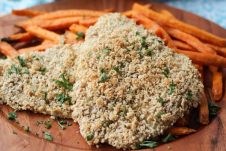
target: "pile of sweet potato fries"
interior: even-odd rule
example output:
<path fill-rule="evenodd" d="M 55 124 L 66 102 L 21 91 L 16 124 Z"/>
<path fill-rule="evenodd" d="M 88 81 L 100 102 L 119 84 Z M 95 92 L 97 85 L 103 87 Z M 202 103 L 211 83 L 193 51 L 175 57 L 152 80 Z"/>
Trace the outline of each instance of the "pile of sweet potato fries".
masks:
<path fill-rule="evenodd" d="M 147 29 L 154 33 L 163 40 L 168 47 L 172 48 L 173 51 L 186 55 L 192 60 L 204 79 L 203 69 L 204 65 L 208 67 L 212 74 L 212 88 L 211 95 L 214 101 L 220 101 L 223 94 L 223 79 L 222 68 L 226 66 L 226 39 L 219 37 L 194 26 L 188 24 L 179 20 L 167 10 L 162 10 L 158 12 L 151 9 L 151 5 L 143 5 L 136 3 L 132 5 L 132 9 L 122 13 L 124 15 L 136 21 L 138 24 L 142 24 Z M 79 10 L 75 9 L 69 10 L 62 10 L 51 12 L 46 12 L 30 10 L 24 9 L 26 10 L 15 10 L 11 12 L 15 15 L 31 17 L 27 20 L 16 23 L 16 27 L 21 28 L 22 32 L 14 34 L 2 39 L 0 43 L 0 52 L 7 57 L 12 58 L 12 59 L 21 54 L 34 51 L 44 51 L 45 49 L 61 43 L 72 44 L 83 42 L 85 35 L 87 29 L 96 22 L 101 15 L 111 12 L 113 11 L 110 9 L 101 11 L 87 10 Z M 199 109 L 199 122 L 204 125 L 209 123 L 209 114 L 208 101 L 206 95 L 203 93 Z M 188 120 L 184 118 L 177 123 L 180 127 L 174 127 L 169 131 L 173 135 L 185 135 L 193 132 L 196 130 L 186 127 Z M 35 45 L 29 46 L 24 45 L 20 43 L 31 43 L 32 41 L 36 41 Z"/>

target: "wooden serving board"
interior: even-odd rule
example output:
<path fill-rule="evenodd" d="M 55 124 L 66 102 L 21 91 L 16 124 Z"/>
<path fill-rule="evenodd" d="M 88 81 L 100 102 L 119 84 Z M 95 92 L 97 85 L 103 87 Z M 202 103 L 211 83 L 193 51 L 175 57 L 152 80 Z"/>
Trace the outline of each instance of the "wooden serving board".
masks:
<path fill-rule="evenodd" d="M 49 119 L 49 116 L 27 112 L 18 112 L 17 114 L 19 123 L 7 120 L 7 115 L 12 109 L 4 105 L 0 105 L 0 150 L 3 151 L 68 151 L 88 150 L 89 151 L 93 150 L 100 151 L 113 151 L 117 150 L 109 146 L 102 146 L 98 148 L 88 146 L 79 133 L 79 126 L 75 123 L 63 131 L 54 121 L 51 129 L 47 129 L 42 125 L 36 126 L 36 120 L 45 120 Z M 169 150 L 178 151 L 226 151 L 226 97 L 225 95 L 220 104 L 221 109 L 218 115 L 211 123 L 200 130 L 196 133 L 179 139 L 171 143 L 165 144 L 158 147 L 152 150 L 161 151 Z M 113 8 L 117 11 L 123 11 L 131 8 L 131 6 L 136 0 L 71 0 L 58 0 L 57 2 L 49 4 L 33 7 L 33 9 L 49 11 L 63 9 L 77 8 L 88 9 L 100 9 Z M 164 9 L 170 10 L 175 16 L 184 21 L 204 29 L 222 37 L 226 37 L 226 30 L 211 22 L 195 15 L 184 11 L 161 4 L 157 4 L 153 4 L 153 8 L 157 10 Z M 19 30 L 13 26 L 16 22 L 25 19 L 24 17 L 17 17 L 12 15 L 8 15 L 0 18 L 0 38 L 16 32 Z M 49 142 L 44 139 L 42 131 L 46 131 L 51 133 L 53 137 L 53 141 Z M 23 130 L 22 126 L 30 126 L 30 133 Z M 206 81 L 206 85 L 211 86 L 210 80 L 210 74 Z M 142 3 L 149 3 L 151 1 L 143 0 L 136 1 Z M 224 71 L 224 80 L 226 75 Z M 148 151 L 152 149 L 144 149 Z"/>

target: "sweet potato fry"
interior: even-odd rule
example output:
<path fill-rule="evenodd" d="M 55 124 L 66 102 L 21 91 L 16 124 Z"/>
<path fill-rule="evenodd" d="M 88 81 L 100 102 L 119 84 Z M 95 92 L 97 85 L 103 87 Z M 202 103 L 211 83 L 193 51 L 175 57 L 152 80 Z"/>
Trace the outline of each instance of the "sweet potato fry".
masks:
<path fill-rule="evenodd" d="M 216 52 L 211 48 L 207 46 L 198 39 L 195 37 L 179 30 L 170 28 L 165 28 L 168 33 L 173 37 L 180 40 L 185 42 L 193 47 L 199 51 L 202 52 L 210 53 L 215 54 Z"/>
<path fill-rule="evenodd" d="M 46 20 L 60 18 L 75 17 L 77 16 L 98 17 L 107 13 L 109 12 L 107 11 L 103 11 L 87 10 L 81 10 L 77 9 L 79 10 L 71 9 L 73 10 L 62 10 L 56 11 L 41 15 L 38 16 L 33 18 L 34 19 L 42 19 Z"/>
<path fill-rule="evenodd" d="M 208 124 L 209 122 L 209 115 L 208 102 L 205 92 L 203 92 L 200 100 L 200 104 L 199 115 L 199 122 L 204 125 Z"/>
<path fill-rule="evenodd" d="M 210 65 L 222 67 L 226 67 L 226 58 L 222 57 L 218 55 L 211 54 L 205 53 L 195 52 L 183 50 L 177 49 L 176 48 L 175 52 L 183 54 L 187 56 L 195 63 L 201 64 L 204 65 Z"/>
<path fill-rule="evenodd" d="M 164 9 L 160 11 L 161 14 L 167 17 L 176 19 L 174 15 L 170 12 L 167 10 Z"/>
<path fill-rule="evenodd" d="M 189 50 L 194 51 L 194 48 L 191 46 L 181 41 L 177 40 L 173 40 L 173 42 L 176 48 L 185 50 Z"/>
<path fill-rule="evenodd" d="M 7 38 L 9 38 L 13 41 L 17 41 L 24 42 L 28 41 L 34 38 L 35 37 L 31 34 L 27 32 L 23 33 L 19 33 L 11 35 Z"/>
<path fill-rule="evenodd" d="M 35 10 L 23 9 L 21 10 L 12 10 L 12 14 L 19 16 L 25 16 L 32 17 L 44 14 L 47 12 Z"/>
<path fill-rule="evenodd" d="M 25 30 L 35 36 L 39 38 L 49 40 L 56 44 L 58 44 L 60 41 L 60 35 L 57 34 L 51 31 L 49 31 L 45 29 L 35 26 L 30 26 L 25 29 Z"/>
<path fill-rule="evenodd" d="M 18 53 L 15 48 L 14 48 L 9 44 L 5 42 L 0 42 L 0 52 L 6 56 L 10 58 L 15 58 L 18 54 Z"/>
<path fill-rule="evenodd" d="M 53 30 L 60 29 L 64 29 L 70 27 L 72 24 L 77 23 L 81 20 L 82 20 L 82 17 L 66 17 L 68 18 L 63 18 L 48 20 L 32 20 L 31 22 L 27 22 L 19 24 L 19 26 L 25 28 L 32 25 L 33 26 L 37 26 L 47 29 Z"/>
<path fill-rule="evenodd" d="M 94 17 L 96 18 L 90 18 L 79 20 L 79 24 L 84 26 L 88 27 L 95 24 L 97 22 L 98 18 Z"/>
<path fill-rule="evenodd" d="M 213 49 L 220 55 L 226 57 L 226 47 L 220 47 L 215 45 L 209 44 L 205 44 L 208 46 Z"/>
<path fill-rule="evenodd" d="M 160 24 L 166 26 L 173 28 L 178 29 L 182 31 L 197 37 L 202 40 L 219 46 L 225 46 L 226 44 L 226 39 L 219 37 L 203 30 L 191 25 L 185 23 L 176 19 L 170 18 L 163 15 L 157 12 L 147 8 L 141 4 L 135 3 L 132 8 L 132 10 L 136 11 L 150 18 Z"/>
<path fill-rule="evenodd" d="M 19 54 L 22 54 L 35 51 L 42 51 L 55 45 L 52 43 L 44 43 L 46 44 L 41 44 L 36 46 L 25 48 L 20 49 L 18 50 Z"/>
<path fill-rule="evenodd" d="M 173 44 L 172 40 L 166 31 L 159 25 L 157 23 L 142 15 L 137 13 L 132 13 L 132 18 L 134 18 L 137 22 L 141 24 L 146 28 L 152 31 L 153 32 L 159 37 L 171 48 L 175 48 Z"/>
<path fill-rule="evenodd" d="M 212 79 L 213 77 L 212 84 L 212 93 L 214 101 L 218 101 L 222 98 L 223 90 L 223 75 L 221 71 L 216 71 L 218 72 L 213 72 Z"/>
<path fill-rule="evenodd" d="M 196 131 L 197 130 L 186 127 L 173 127 L 169 129 L 169 133 L 176 136 L 186 135 L 196 132 Z"/>
<path fill-rule="evenodd" d="M 70 31 L 74 33 L 79 32 L 81 32 L 86 33 L 87 27 L 86 27 L 82 25 L 76 24 L 74 24 L 70 26 L 69 29 Z"/>

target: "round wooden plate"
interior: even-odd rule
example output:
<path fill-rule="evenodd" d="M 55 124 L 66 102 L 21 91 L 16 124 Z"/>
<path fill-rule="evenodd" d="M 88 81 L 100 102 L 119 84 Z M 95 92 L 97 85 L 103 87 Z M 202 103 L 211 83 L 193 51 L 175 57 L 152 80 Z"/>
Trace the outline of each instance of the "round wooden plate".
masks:
<path fill-rule="evenodd" d="M 75 123 L 63 131 L 54 121 L 51 129 L 45 129 L 43 125 L 36 126 L 36 120 L 45 120 L 49 119 L 49 116 L 27 112 L 18 112 L 17 114 L 19 123 L 7 120 L 7 115 L 12 109 L 4 105 L 0 105 L 0 150 L 5 151 L 56 151 L 74 151 L 82 150 L 113 151 L 117 150 L 109 146 L 102 146 L 98 148 L 88 146 L 79 133 L 79 126 Z M 225 95 L 220 104 L 221 109 L 217 117 L 207 126 L 196 133 L 182 138 L 170 143 L 162 145 L 152 150 L 161 151 L 169 150 L 180 151 L 226 151 L 225 141 L 226 143 L 226 101 Z M 100 9 L 113 8 L 117 11 L 122 11 L 130 9 L 132 4 L 137 0 L 128 0 L 130 1 L 122 0 L 71 0 L 58 0 L 57 2 L 49 4 L 33 7 L 33 9 L 49 11 L 63 9 L 77 8 L 90 9 Z M 157 10 L 166 9 L 171 11 L 178 18 L 184 21 L 204 29 L 217 35 L 224 37 L 226 37 L 226 30 L 211 22 L 195 15 L 184 11 L 161 4 L 157 4 L 153 4 L 153 8 Z M 13 26 L 16 22 L 25 19 L 24 17 L 17 17 L 12 15 L 8 15 L 0 18 L 0 38 L 16 32 L 19 30 Z M 43 131 L 51 133 L 53 137 L 53 141 L 49 142 L 43 139 Z M 29 126 L 30 132 L 23 131 L 23 126 Z M 138 3 L 150 3 L 149 1 L 139 0 Z M 210 81 L 208 77 L 206 85 L 211 86 Z M 152 149 L 144 149 L 148 151 Z"/>

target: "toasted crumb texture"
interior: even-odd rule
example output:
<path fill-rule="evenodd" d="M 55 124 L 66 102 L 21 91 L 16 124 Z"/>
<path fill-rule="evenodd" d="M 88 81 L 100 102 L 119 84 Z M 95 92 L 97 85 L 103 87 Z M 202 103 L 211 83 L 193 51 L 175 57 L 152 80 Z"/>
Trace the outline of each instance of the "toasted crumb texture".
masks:
<path fill-rule="evenodd" d="M 138 26 L 132 21 L 116 13 L 102 16 L 95 25 L 89 29 L 84 43 L 80 45 L 78 56 L 75 63 L 76 71 L 75 76 L 78 80 L 74 85 L 72 93 L 72 102 L 76 102 L 73 108 L 72 118 L 80 124 L 80 131 L 82 135 L 90 145 L 102 143 L 107 143 L 117 148 L 130 148 L 134 149 L 136 145 L 143 141 L 160 135 L 193 107 L 197 107 L 199 102 L 200 94 L 203 90 L 203 86 L 198 72 L 187 57 L 173 52 L 157 37 L 143 28 L 142 26 Z"/>
<path fill-rule="evenodd" d="M 71 112 L 70 108 L 71 102 L 71 97 L 69 94 L 75 81 L 74 76 L 74 61 L 76 57 L 75 49 L 68 45 L 63 46 L 56 46 L 43 52 L 34 52 L 20 56 L 13 61 L 8 59 L 4 61 L 4 63 L 0 65 L 1 71 L 0 93 L 2 101 L 16 110 L 30 110 L 34 112 L 42 113 L 47 114 L 64 117 L 71 117 Z"/>

